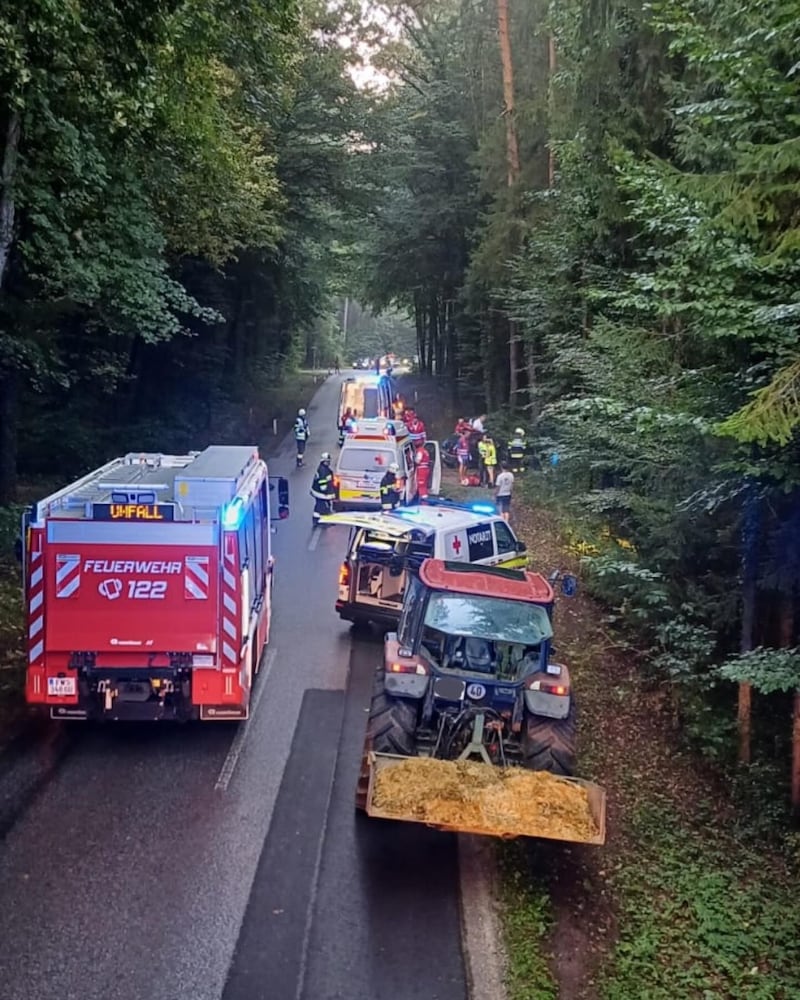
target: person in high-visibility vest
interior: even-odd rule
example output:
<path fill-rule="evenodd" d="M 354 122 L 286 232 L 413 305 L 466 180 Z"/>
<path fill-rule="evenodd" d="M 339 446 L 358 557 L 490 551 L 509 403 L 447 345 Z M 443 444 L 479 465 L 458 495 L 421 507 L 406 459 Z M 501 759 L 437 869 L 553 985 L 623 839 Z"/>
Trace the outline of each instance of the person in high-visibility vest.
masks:
<path fill-rule="evenodd" d="M 420 500 L 427 499 L 430 484 L 431 470 L 431 457 L 428 450 L 423 443 L 418 446 L 415 452 L 415 462 L 417 473 L 417 487 Z"/>
<path fill-rule="evenodd" d="M 380 495 L 381 509 L 385 511 L 391 510 L 399 506 L 400 500 L 400 486 L 398 476 L 400 470 L 398 463 L 391 463 L 388 467 L 387 471 L 382 478 L 380 484 Z"/>
<path fill-rule="evenodd" d="M 303 465 L 304 455 L 306 444 L 310 436 L 310 430 L 305 408 L 300 408 L 294 426 L 294 435 L 297 449 L 296 464 L 298 468 Z"/>
<path fill-rule="evenodd" d="M 488 486 L 493 486 L 497 461 L 497 453 L 495 444 L 488 432 L 479 443 L 478 447 L 488 481 Z"/>
<path fill-rule="evenodd" d="M 310 492 L 315 501 L 312 517 L 314 525 L 318 523 L 321 516 L 332 512 L 332 502 L 335 497 L 335 492 L 331 467 L 331 455 L 325 451 L 321 456 L 320 461 L 313 480 Z"/>

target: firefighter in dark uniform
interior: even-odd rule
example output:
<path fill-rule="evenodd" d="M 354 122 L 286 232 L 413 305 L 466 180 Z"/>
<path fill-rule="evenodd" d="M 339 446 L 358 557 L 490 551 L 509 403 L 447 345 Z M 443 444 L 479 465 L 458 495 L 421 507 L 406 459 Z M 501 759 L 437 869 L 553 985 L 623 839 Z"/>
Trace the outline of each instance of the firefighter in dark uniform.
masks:
<path fill-rule="evenodd" d="M 381 509 L 385 511 L 391 510 L 399 506 L 400 502 L 400 486 L 398 478 L 399 468 L 398 464 L 393 462 L 388 467 L 387 471 L 382 478 L 380 484 L 380 495 Z"/>
<path fill-rule="evenodd" d="M 315 501 L 314 510 L 312 515 L 314 527 L 318 524 L 321 516 L 332 512 L 332 502 L 335 496 L 335 491 L 333 481 L 333 474 L 330 467 L 331 455 L 326 452 L 321 455 L 320 461 L 313 480 L 310 492 Z"/>
<path fill-rule="evenodd" d="M 518 427 L 515 429 L 514 434 L 508 445 L 508 452 L 509 464 L 512 472 L 520 472 L 524 471 L 527 446 L 524 429 Z"/>
<path fill-rule="evenodd" d="M 307 442 L 310 437 L 310 430 L 305 408 L 300 408 L 293 429 L 297 449 L 296 464 L 298 468 L 302 467 L 304 459 L 304 454 Z"/>

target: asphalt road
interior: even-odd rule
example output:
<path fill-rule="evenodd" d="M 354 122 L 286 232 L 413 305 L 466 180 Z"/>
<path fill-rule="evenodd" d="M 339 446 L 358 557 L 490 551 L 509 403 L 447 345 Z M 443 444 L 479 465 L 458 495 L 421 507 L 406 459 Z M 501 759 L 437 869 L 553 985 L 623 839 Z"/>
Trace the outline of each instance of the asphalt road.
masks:
<path fill-rule="evenodd" d="M 74 727 L 65 738 L 31 750 L 24 767 L 42 767 L 36 792 L 3 819 L 7 834 L 0 847 L 0 1000 L 361 1000 L 467 1000 L 461 941 L 456 840 L 420 827 L 372 821 L 354 813 L 353 799 L 373 670 L 381 652 L 378 638 L 355 636 L 334 612 L 336 580 L 347 529 L 311 530 L 310 478 L 320 450 L 335 451 L 335 412 L 340 378 L 332 377 L 320 388 L 308 412 L 313 432 L 306 469 L 294 470 L 292 441 L 285 441 L 270 470 L 291 476 L 291 516 L 272 539 L 277 562 L 272 635 L 255 693 L 256 711 L 245 728 L 226 725 Z"/>

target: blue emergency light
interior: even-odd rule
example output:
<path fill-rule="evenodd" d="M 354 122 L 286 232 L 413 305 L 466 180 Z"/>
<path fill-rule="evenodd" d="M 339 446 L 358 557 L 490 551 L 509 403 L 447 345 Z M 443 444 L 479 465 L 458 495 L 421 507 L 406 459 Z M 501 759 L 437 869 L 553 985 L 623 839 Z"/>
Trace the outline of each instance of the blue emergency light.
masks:
<path fill-rule="evenodd" d="M 236 530 L 241 522 L 244 511 L 241 497 L 235 497 L 224 509 L 222 520 L 222 525 L 225 530 Z"/>
<path fill-rule="evenodd" d="M 487 503 L 475 503 L 470 505 L 470 508 L 473 512 L 481 514 L 487 514 L 491 515 L 497 513 L 496 508 L 494 505 Z"/>

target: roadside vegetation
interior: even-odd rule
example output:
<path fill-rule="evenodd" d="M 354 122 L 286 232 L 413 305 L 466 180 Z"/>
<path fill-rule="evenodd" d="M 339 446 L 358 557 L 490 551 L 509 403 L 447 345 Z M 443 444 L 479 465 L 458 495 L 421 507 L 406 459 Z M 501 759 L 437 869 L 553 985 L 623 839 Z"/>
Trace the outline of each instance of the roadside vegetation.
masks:
<path fill-rule="evenodd" d="M 540 966 L 540 946 L 564 995 L 608 1000 L 798 996 L 797 918 L 791 900 L 800 810 L 800 269 L 797 12 L 795 0 L 602 0 L 372 0 L 282 0 L 273 4 L 147 0 L 136 13 L 114 0 L 68 5 L 18 0 L 0 18 L 0 144 L 0 505 L 27 499 L 17 484 L 73 475 L 119 451 L 183 449 L 216 440 L 266 439 L 303 388 L 290 380 L 299 368 L 387 349 L 410 352 L 408 329 L 393 318 L 409 315 L 420 372 L 435 379 L 436 397 L 424 417 L 447 401 L 467 416 L 486 411 L 498 438 L 524 425 L 536 467 L 519 520 L 537 568 L 572 563 L 584 586 L 573 606 L 559 605 L 562 646 L 576 670 L 585 769 L 611 791 L 610 840 L 604 851 L 506 855 L 513 1000 L 540 1000 L 554 987 Z M 0 557 L 0 687 L 16 697 L 19 624 L 15 571 Z M 355 85 L 365 52 L 383 76 L 380 88 Z M 16 512 L 0 510 L 0 536 L 9 541 Z"/>
<path fill-rule="evenodd" d="M 530 962 L 531 939 L 520 941 L 516 927 L 529 923 L 565 996 L 586 1000 L 687 1000 L 721 998 L 787 1000 L 800 992 L 800 913 L 796 903 L 797 841 L 785 824 L 784 809 L 765 814 L 748 796 L 740 802 L 724 768 L 704 757 L 672 717 L 663 689 L 647 680 L 640 654 L 619 627 L 616 613 L 591 596 L 591 586 L 558 517 L 530 501 L 517 507 L 517 524 L 537 568 L 566 567 L 580 573 L 584 591 L 572 600 L 559 599 L 556 615 L 556 640 L 560 654 L 569 663 L 579 707 L 579 773 L 604 785 L 609 795 L 607 845 L 598 849 L 500 847 L 503 893 L 513 901 L 505 916 L 509 964 L 509 1000 L 537 1000 L 536 982 L 521 974 Z"/>

